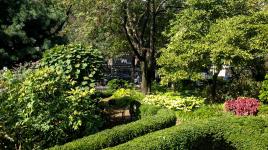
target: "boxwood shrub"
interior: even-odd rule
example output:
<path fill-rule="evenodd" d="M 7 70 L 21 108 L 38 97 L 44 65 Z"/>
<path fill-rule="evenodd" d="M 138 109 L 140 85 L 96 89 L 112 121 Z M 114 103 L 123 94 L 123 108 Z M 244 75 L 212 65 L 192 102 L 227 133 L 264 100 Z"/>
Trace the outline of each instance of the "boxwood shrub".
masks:
<path fill-rule="evenodd" d="M 173 111 L 165 109 L 161 109 L 157 111 L 156 115 L 149 116 L 143 115 L 147 117 L 145 117 L 137 121 L 127 124 L 114 127 L 115 128 L 105 130 L 101 132 L 77 140 L 66 144 L 61 146 L 56 146 L 50 149 L 51 150 L 68 150 L 72 149 L 79 150 L 92 150 L 101 149 L 117 145 L 126 142 L 135 138 L 151 132 L 169 127 L 175 125 L 176 121 L 176 117 Z M 144 109 L 141 111 L 152 111 L 148 109 L 148 105 L 147 108 L 140 107 Z M 154 113 L 150 113 L 148 114 L 152 114 Z M 154 110 L 156 109 L 151 109 Z"/>
<path fill-rule="evenodd" d="M 106 148 L 112 150 L 123 150 L 127 149 L 129 150 L 164 149 L 162 150 L 171 149 L 181 149 L 185 150 L 200 149 L 237 149 L 246 150 L 257 149 L 259 150 L 268 148 L 268 130 L 266 129 L 268 124 L 266 120 L 262 118 L 258 117 L 255 118 L 251 117 L 246 118 L 246 117 L 237 118 L 231 117 L 226 118 L 218 119 L 213 119 L 206 121 L 200 121 L 182 124 L 178 126 L 176 126 L 145 135 L 123 144 L 117 146 L 112 148 Z"/>

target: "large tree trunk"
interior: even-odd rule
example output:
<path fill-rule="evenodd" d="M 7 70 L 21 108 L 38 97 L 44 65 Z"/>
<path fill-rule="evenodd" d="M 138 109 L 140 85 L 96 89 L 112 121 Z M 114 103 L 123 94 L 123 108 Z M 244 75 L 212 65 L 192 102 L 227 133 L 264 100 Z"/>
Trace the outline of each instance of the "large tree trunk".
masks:
<path fill-rule="evenodd" d="M 153 0 L 149 3 L 150 15 L 150 39 L 150 48 L 148 49 L 147 50 L 144 56 L 145 60 L 142 63 L 142 90 L 144 94 L 148 94 L 152 91 L 151 90 L 152 81 L 155 80 L 155 72 L 156 64 L 155 55 L 156 51 L 155 48 L 156 24 L 156 19 L 155 8 L 155 4 L 154 0 Z"/>
<path fill-rule="evenodd" d="M 136 59 L 135 54 L 132 54 L 131 63 L 131 82 L 133 82 L 134 84 L 136 70 L 136 66 L 135 61 Z"/>
<path fill-rule="evenodd" d="M 155 43 L 156 39 L 156 15 L 155 0 L 152 0 L 150 8 L 151 23 L 150 28 L 150 48 L 149 63 L 150 75 L 153 81 L 154 79 L 155 81 L 156 67 L 156 47 Z"/>
<path fill-rule="evenodd" d="M 151 91 L 152 78 L 151 74 L 152 75 L 151 71 L 150 67 L 151 69 L 149 62 L 148 64 L 148 59 L 145 59 L 147 60 L 141 62 L 142 79 L 141 85 L 141 89 L 144 94 L 149 94 Z"/>
<path fill-rule="evenodd" d="M 137 20 L 144 19 L 143 23 L 141 25 L 141 31 L 139 32 L 136 23 L 140 23 L 141 22 L 136 22 L 134 21 L 129 8 L 130 8 L 131 0 L 128 0 L 125 5 L 124 7 L 125 11 L 125 15 L 123 19 L 123 27 L 124 31 L 126 34 L 127 39 L 134 53 L 141 63 L 142 80 L 141 87 L 143 94 L 147 94 L 151 92 L 151 85 L 153 80 L 155 80 L 156 57 L 156 48 L 155 44 L 156 40 L 156 15 L 157 15 L 156 11 L 155 0 L 148 0 L 147 2 L 146 9 L 143 15 Z M 149 36 L 146 40 L 145 38 L 146 32 L 146 28 L 149 29 Z M 160 8 L 165 1 L 164 2 L 163 0 L 159 6 Z"/>

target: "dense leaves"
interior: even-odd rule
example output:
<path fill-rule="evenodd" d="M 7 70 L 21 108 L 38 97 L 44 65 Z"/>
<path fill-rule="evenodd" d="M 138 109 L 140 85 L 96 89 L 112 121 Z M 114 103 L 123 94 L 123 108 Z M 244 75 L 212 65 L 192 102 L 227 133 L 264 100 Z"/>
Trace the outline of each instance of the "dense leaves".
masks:
<path fill-rule="evenodd" d="M 264 103 L 268 103 L 268 75 L 266 75 L 265 79 L 262 84 L 262 88 L 261 88 L 259 97 L 262 102 Z"/>
<path fill-rule="evenodd" d="M 177 82 L 182 79 L 199 80 L 205 80 L 210 88 L 210 100 L 217 101 L 221 101 L 222 99 L 218 97 L 217 93 L 220 88 L 217 82 L 220 71 L 226 67 L 232 76 L 228 84 L 234 83 L 240 79 L 243 73 L 250 74 L 249 78 L 251 78 L 258 81 L 263 79 L 264 73 L 264 58 L 268 50 L 267 43 L 268 39 L 267 35 L 268 29 L 267 11 L 264 10 L 267 3 L 261 0 L 260 1 L 242 0 L 229 0 L 225 1 L 209 0 L 204 1 L 190 0 L 186 2 L 185 8 L 182 12 L 178 14 L 176 19 L 171 24 L 171 29 L 166 32 L 167 37 L 169 37 L 170 41 L 166 48 L 162 48 L 162 54 L 158 60 L 159 65 L 161 65 L 159 72 L 162 78 L 162 83 L 167 84 L 171 82 Z M 227 78 L 231 76 L 226 75 Z"/>
<path fill-rule="evenodd" d="M 225 117 L 221 118 L 211 119 L 204 121 L 199 121 L 187 123 L 176 126 L 139 137 L 126 143 L 110 148 L 106 148 L 113 150 L 123 150 L 127 149 L 132 150 L 140 149 L 147 150 L 156 149 L 160 150 L 173 149 L 213 149 L 222 150 L 231 149 L 245 150 L 258 149 L 263 150 L 267 149 L 267 140 L 268 134 L 266 129 L 267 125 L 267 121 L 263 118 L 244 117 L 238 118 Z"/>
<path fill-rule="evenodd" d="M 1 93 L 1 127 L 1 132 L 3 132 L 12 139 L 13 147 L 16 145 L 25 149 L 45 148 L 56 144 L 63 143 L 74 138 L 94 132 L 97 130 L 101 122 L 96 105 L 96 101 L 95 101 L 89 97 L 94 93 L 94 89 L 87 90 L 80 87 L 75 87 L 66 75 L 64 75 L 63 70 L 45 67 L 31 72 L 26 75 L 28 76 L 18 82 L 21 84 L 14 84 L 17 86 L 4 86 L 9 89 Z M 13 74 L 9 70 L 4 73 L 4 77 L 6 78 L 5 82 L 16 81 Z M 7 74 L 9 75 L 7 79 Z"/>
<path fill-rule="evenodd" d="M 233 100 L 229 100 L 224 103 L 225 109 L 227 111 L 233 112 L 235 114 L 239 116 L 257 115 L 257 112 L 258 114 L 260 104 L 257 99 L 251 98 L 242 97 L 238 97 L 238 98 Z"/>
<path fill-rule="evenodd" d="M 17 63 L 34 60 L 40 59 L 43 50 L 48 48 L 52 46 L 56 43 L 64 43 L 66 40 L 63 35 L 58 34 L 62 28 L 66 20 L 67 16 L 67 9 L 64 9 L 58 5 L 58 0 L 40 0 L 36 1 L 32 0 L 1 0 L 0 5 L 0 69 L 4 66 L 11 66 Z"/>
<path fill-rule="evenodd" d="M 190 111 L 191 111 L 202 106 L 204 103 L 204 98 L 191 96 L 192 97 L 188 97 L 177 95 L 171 95 L 165 94 L 161 95 L 160 94 L 156 95 L 148 95 L 141 101 L 146 104 L 154 105 L 171 109 L 175 110 Z"/>
<path fill-rule="evenodd" d="M 72 81 L 74 85 L 81 85 L 85 87 L 94 87 L 94 84 L 101 76 L 103 68 L 101 66 L 103 62 L 103 58 L 101 54 L 98 50 L 91 47 L 87 47 L 82 45 L 76 44 L 70 44 L 66 46 L 62 45 L 61 46 L 57 46 L 46 51 L 41 61 L 42 66 L 54 66 L 57 68 L 62 68 L 64 72 L 65 75 Z"/>
<path fill-rule="evenodd" d="M 209 72 L 211 66 L 215 66 L 215 74 L 218 74 L 224 65 L 232 65 L 237 72 L 240 67 L 248 67 L 251 63 L 252 60 L 263 59 L 266 51 L 267 53 L 267 34 L 268 30 L 267 25 L 267 12 L 263 11 L 262 12 L 263 2 L 247 1 L 242 0 L 238 1 L 231 0 L 225 1 L 210 0 L 204 1 L 189 0 L 186 4 L 186 8 L 182 12 L 178 14 L 176 19 L 172 22 L 170 31 L 167 32 L 167 36 L 170 37 L 170 42 L 165 49 L 162 50 L 162 54 L 158 61 L 158 62 L 162 67 L 159 73 L 163 75 L 163 82 L 176 81 L 180 79 L 193 79 L 193 80 L 202 78 L 202 72 Z"/>
<path fill-rule="evenodd" d="M 53 150 L 58 150 L 62 149 L 67 150 L 96 150 L 105 148 L 117 145 L 126 142 L 144 134 L 148 133 L 169 127 L 175 125 L 176 119 L 175 113 L 169 110 L 162 109 L 158 109 L 156 114 L 154 115 L 145 117 L 140 120 L 128 124 L 115 127 L 114 128 L 105 130 L 90 136 L 88 136 L 66 144 L 62 146 L 57 146 L 50 149 Z"/>
<path fill-rule="evenodd" d="M 108 90 L 112 92 L 113 92 L 121 88 L 131 88 L 131 86 L 128 82 L 128 81 L 121 79 L 114 79 L 110 80 L 107 84 Z"/>

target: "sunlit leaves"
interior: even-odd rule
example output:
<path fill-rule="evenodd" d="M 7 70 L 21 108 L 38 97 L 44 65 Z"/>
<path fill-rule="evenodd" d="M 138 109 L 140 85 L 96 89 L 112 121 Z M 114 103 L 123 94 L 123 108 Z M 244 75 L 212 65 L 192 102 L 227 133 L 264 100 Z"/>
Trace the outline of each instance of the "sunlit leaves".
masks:
<path fill-rule="evenodd" d="M 98 50 L 91 47 L 87 47 L 80 45 L 73 45 L 71 44 L 67 46 L 57 46 L 51 49 L 46 51 L 42 60 L 42 65 L 45 66 L 55 66 L 63 69 L 65 74 L 70 77 L 74 82 L 75 80 L 77 85 L 88 86 L 93 86 L 92 82 L 93 83 L 98 79 L 99 79 L 102 73 L 102 69 L 101 67 L 103 59 L 100 52 Z M 93 80 L 88 80 L 91 79 Z"/>
<path fill-rule="evenodd" d="M 240 0 L 236 1 L 232 0 L 223 1 L 211 0 L 200 1 L 196 0 L 188 0 L 185 4 L 186 9 L 179 13 L 176 18 L 171 24 L 171 28 L 166 32 L 166 36 L 170 38 L 170 42 L 167 47 L 162 49 L 162 54 L 158 61 L 161 66 L 161 68 L 159 72 L 165 82 L 175 81 L 178 79 L 193 79 L 193 76 L 197 77 L 199 73 L 206 72 L 213 65 L 217 66 L 219 72 L 223 64 L 232 65 L 230 66 L 246 65 L 248 61 L 252 61 L 255 59 L 262 59 L 267 51 L 268 42 L 267 35 L 267 12 L 262 11 L 265 5 L 263 1 Z"/>

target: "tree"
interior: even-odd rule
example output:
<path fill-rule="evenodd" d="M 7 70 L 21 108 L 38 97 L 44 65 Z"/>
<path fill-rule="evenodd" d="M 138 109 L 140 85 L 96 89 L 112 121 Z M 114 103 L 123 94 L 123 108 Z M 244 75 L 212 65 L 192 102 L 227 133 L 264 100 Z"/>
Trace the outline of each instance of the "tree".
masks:
<path fill-rule="evenodd" d="M 170 37 L 170 41 L 166 48 L 162 50 L 162 55 L 157 62 L 162 66 L 160 73 L 163 77 L 163 82 L 173 82 L 182 79 L 200 79 L 203 72 L 208 72 L 213 66 L 214 72 L 212 78 L 211 91 L 212 99 L 216 100 L 217 78 L 220 70 L 222 69 L 223 65 L 232 65 L 234 72 L 248 67 L 253 66 L 252 62 L 263 59 L 265 54 L 267 51 L 267 14 L 264 10 L 266 3 L 262 1 L 239 0 L 239 1 L 230 0 L 226 1 L 208 0 L 205 1 L 189 0 L 187 4 L 187 8 L 180 13 L 172 24 L 168 36 Z"/>
<path fill-rule="evenodd" d="M 155 77 L 156 63 L 156 58 L 157 50 L 158 46 L 164 46 L 155 43 L 165 44 L 159 40 L 161 39 L 161 33 L 166 26 L 161 26 L 161 23 L 167 22 L 171 17 L 168 10 L 168 7 L 173 7 L 175 8 L 180 6 L 178 5 L 173 5 L 177 3 L 172 4 L 170 3 L 175 1 L 159 0 L 135 1 L 127 0 L 129 1 L 125 1 L 124 6 L 123 27 L 125 33 L 128 41 L 131 46 L 133 51 L 141 63 L 142 77 L 142 90 L 145 94 L 151 92 L 151 84 Z M 142 13 L 136 13 L 140 11 Z"/>
<path fill-rule="evenodd" d="M 88 33 L 85 37 L 89 38 L 95 45 L 104 46 L 98 49 L 113 50 L 129 48 L 128 52 L 132 53 L 140 60 L 142 67 L 142 91 L 147 94 L 151 89 L 151 84 L 154 79 L 155 74 L 157 49 L 158 49 L 164 45 L 166 40 L 163 39 L 162 33 L 168 25 L 169 20 L 173 17 L 173 13 L 177 11 L 180 7 L 181 1 L 169 0 L 145 0 L 147 1 L 138 0 L 108 1 L 97 0 L 85 2 L 87 5 L 81 4 L 87 7 L 81 11 L 75 11 L 78 17 L 80 14 L 80 19 L 87 20 L 86 28 L 79 28 L 83 31 L 86 31 L 86 35 Z M 85 34 L 83 34 L 76 36 L 79 38 L 84 36 Z"/>
<path fill-rule="evenodd" d="M 52 46 L 56 43 L 64 43 L 64 37 L 59 35 L 59 31 L 63 28 L 64 24 L 69 13 L 69 9 L 64 9 L 58 5 L 58 0 L 40 0 L 36 1 L 32 0 L 2 0 L 0 3 L 0 69 L 4 66 L 11 66 L 17 63 L 22 63 L 26 61 L 38 60 L 41 55 L 43 50 L 48 48 Z"/>

